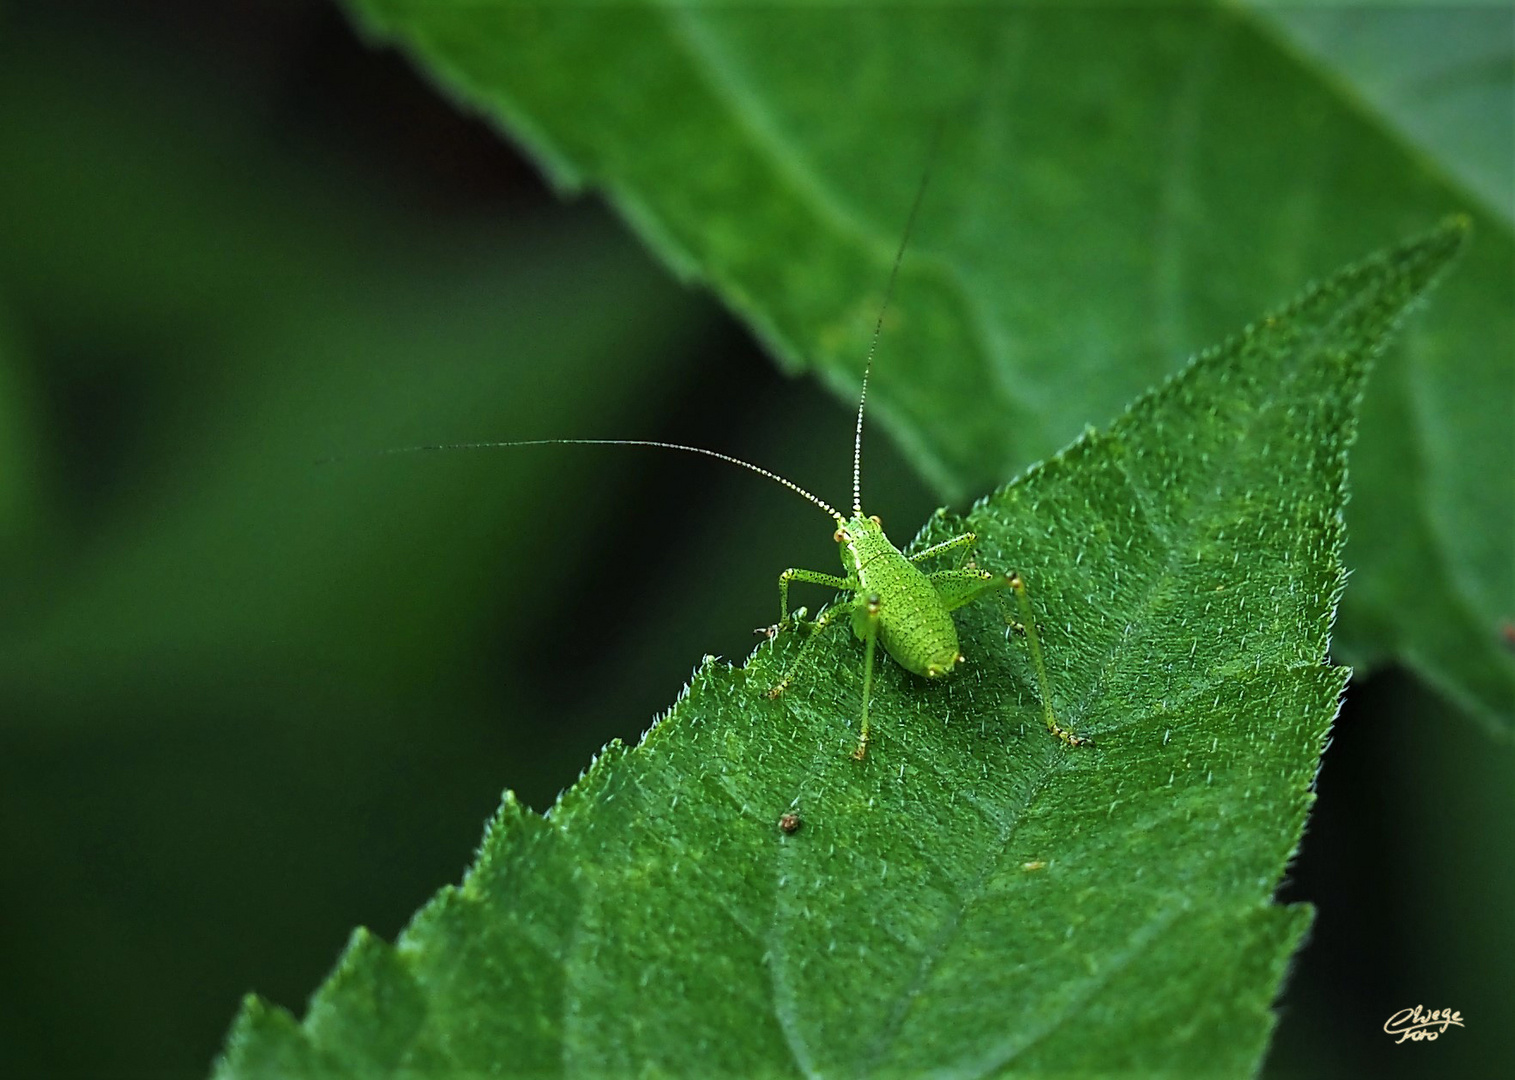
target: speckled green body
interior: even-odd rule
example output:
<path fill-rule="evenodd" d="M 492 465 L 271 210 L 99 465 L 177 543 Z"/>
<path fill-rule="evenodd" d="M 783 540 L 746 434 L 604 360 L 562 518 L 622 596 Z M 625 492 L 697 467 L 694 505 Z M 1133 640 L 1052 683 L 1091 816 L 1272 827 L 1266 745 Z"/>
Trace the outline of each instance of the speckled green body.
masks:
<path fill-rule="evenodd" d="M 880 521 L 856 508 L 849 519 L 825 506 L 838 524 L 834 535 L 846 573 L 843 577 L 797 568 L 786 569 L 779 577 L 781 622 L 766 632 L 773 637 L 791 620 L 787 593 L 792 582 L 805 582 L 851 592 L 851 597 L 827 608 L 815 622 L 787 672 L 766 695 L 775 699 L 792 683 L 800 659 L 828 627 L 848 617 L 856 636 L 865 643 L 859 741 L 853 757 L 864 759 L 869 737 L 869 710 L 876 649 L 880 644 L 899 665 L 913 674 L 930 679 L 942 678 L 964 661 L 951 612 L 987 592 L 1014 591 L 1023 619 L 1017 624 L 1006 610 L 1007 623 L 1023 630 L 1036 669 L 1046 723 L 1050 732 L 1072 746 L 1087 741 L 1059 726 L 1053 713 L 1045 668 L 1025 583 L 1018 574 L 993 573 L 975 566 L 968 557 L 977 537 L 968 531 L 906 557 L 889 541 Z M 928 573 L 920 570 L 920 563 L 958 552 L 957 566 Z"/>
<path fill-rule="evenodd" d="M 838 531 L 841 558 L 860 602 L 853 609 L 853 629 L 859 640 L 867 637 L 868 600 L 877 597 L 878 640 L 888 654 L 906 670 L 931 679 L 947 674 L 961 658 L 954 621 L 932 581 L 891 543 L 877 519 L 856 515 Z"/>

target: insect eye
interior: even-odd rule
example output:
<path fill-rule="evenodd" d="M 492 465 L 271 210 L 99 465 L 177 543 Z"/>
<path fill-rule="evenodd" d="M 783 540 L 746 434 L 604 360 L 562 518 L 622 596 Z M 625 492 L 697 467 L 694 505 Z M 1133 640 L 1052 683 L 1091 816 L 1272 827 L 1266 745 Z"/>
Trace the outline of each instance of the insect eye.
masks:
<path fill-rule="evenodd" d="M 833 541 L 839 544 L 850 541 L 850 537 L 844 528 L 838 528 L 834 534 Z"/>
<path fill-rule="evenodd" d="M 880 517 L 876 515 L 873 515 L 868 519 L 872 522 L 877 526 L 881 528 L 882 524 Z"/>

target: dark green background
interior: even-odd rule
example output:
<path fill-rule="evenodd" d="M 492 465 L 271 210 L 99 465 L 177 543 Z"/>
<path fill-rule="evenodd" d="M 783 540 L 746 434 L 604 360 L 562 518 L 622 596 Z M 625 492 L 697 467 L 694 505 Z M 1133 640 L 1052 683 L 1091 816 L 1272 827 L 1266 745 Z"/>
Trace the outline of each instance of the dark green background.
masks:
<path fill-rule="evenodd" d="M 674 438 L 752 457 L 837 500 L 846 496 L 851 411 L 812 384 L 786 381 L 708 298 L 680 290 L 598 203 L 559 204 L 502 139 L 455 112 L 395 57 L 364 49 L 336 9 L 294 1 L 241 6 L 53 4 L 0 21 L 0 557 L 0 866 L 0 1040 L 9 1074 L 203 1075 L 243 991 L 299 1007 L 358 923 L 389 938 L 439 885 L 458 879 L 504 786 L 543 808 L 609 737 L 636 738 L 706 652 L 741 657 L 773 613 L 779 568 L 832 565 L 829 525 L 810 508 L 741 473 L 671 456 L 587 450 L 319 461 L 328 456 L 436 440 L 566 435 Z M 1508 1071 L 1511 961 L 1513 756 L 1392 670 L 1353 687 L 1321 775 L 1319 804 L 1285 899 L 1312 899 L 1321 913 L 1288 992 L 1270 1069 L 1280 1075 L 1441 1074 Z M 907 535 L 933 503 L 880 437 L 868 443 L 868 504 Z M 1391 1011 L 1413 1003 L 1461 1008 L 1469 1026 L 1433 1046 L 1395 1047 L 1379 1028 Z"/>

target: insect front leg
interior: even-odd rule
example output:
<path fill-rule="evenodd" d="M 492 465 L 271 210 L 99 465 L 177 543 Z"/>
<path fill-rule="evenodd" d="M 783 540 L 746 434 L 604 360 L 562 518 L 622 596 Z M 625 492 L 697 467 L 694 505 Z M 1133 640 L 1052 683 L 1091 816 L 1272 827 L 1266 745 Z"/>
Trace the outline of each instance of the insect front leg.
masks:
<path fill-rule="evenodd" d="M 838 576 L 797 568 L 790 568 L 783 571 L 779 578 L 779 585 L 781 605 L 781 616 L 780 625 L 787 621 L 789 612 L 788 603 L 788 590 L 791 580 L 828 586 L 834 589 L 845 589 L 851 587 L 851 582 Z"/>
<path fill-rule="evenodd" d="M 985 592 L 993 591 L 1008 625 L 1021 627 L 1024 631 L 1036 672 L 1046 726 L 1051 733 L 1070 746 L 1086 745 L 1090 741 L 1065 729 L 1058 723 L 1053 710 L 1049 683 L 1034 616 L 1025 581 L 1019 573 L 1002 575 L 975 568 L 960 568 L 927 575 L 948 611 L 964 606 Z M 1008 589 L 1015 594 L 1020 612 L 1019 624 L 1005 602 L 1003 591 Z"/>

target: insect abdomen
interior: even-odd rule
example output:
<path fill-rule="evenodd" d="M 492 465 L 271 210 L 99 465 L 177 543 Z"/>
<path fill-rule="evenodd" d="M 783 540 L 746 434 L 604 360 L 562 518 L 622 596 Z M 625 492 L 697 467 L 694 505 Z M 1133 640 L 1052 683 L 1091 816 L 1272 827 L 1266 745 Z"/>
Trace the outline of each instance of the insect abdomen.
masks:
<path fill-rule="evenodd" d="M 927 677 L 937 677 L 950 671 L 959 658 L 959 643 L 953 619 L 942 604 L 935 588 L 922 572 L 895 550 L 876 556 L 858 571 L 862 596 L 876 595 L 880 597 L 879 620 L 879 640 L 890 656 L 903 667 L 915 674 Z"/>

